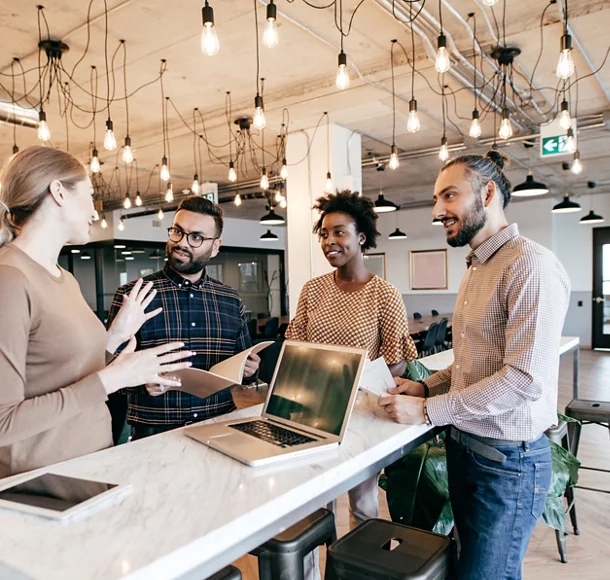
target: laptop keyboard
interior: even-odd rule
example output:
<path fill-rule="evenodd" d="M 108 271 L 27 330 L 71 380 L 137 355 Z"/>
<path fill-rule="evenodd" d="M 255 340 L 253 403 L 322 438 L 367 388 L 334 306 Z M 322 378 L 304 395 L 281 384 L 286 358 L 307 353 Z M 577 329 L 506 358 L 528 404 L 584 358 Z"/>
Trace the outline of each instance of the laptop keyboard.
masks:
<path fill-rule="evenodd" d="M 258 420 L 230 425 L 229 427 L 258 438 L 269 443 L 282 447 L 289 447 L 317 441 L 317 440 L 290 430 L 282 428 L 267 421 Z"/>

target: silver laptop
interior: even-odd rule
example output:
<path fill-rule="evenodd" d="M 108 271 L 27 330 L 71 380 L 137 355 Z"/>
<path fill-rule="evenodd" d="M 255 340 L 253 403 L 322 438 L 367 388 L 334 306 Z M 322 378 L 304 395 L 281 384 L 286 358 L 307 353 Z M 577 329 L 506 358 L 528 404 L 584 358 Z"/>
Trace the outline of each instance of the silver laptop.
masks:
<path fill-rule="evenodd" d="M 287 340 L 283 344 L 261 417 L 239 419 L 218 423 L 194 426 L 185 430 L 186 435 L 247 465 L 258 466 L 308 454 L 338 446 L 343 439 L 357 394 L 360 377 L 365 361 L 367 352 L 363 349 L 300 342 Z"/>

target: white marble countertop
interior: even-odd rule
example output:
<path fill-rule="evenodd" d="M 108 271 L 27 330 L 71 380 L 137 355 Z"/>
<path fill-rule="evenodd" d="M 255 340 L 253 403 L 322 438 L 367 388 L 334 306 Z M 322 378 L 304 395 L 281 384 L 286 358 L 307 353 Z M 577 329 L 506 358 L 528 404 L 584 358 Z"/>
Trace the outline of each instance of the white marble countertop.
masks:
<path fill-rule="evenodd" d="M 81 518 L 64 524 L 0 509 L 0 579 L 29 578 L 37 580 L 108 580 L 120 578 L 157 580 L 181 577 L 196 567 L 200 580 L 230 562 L 212 562 L 213 558 L 230 551 L 242 555 L 332 499 L 329 495 L 344 483 L 350 487 L 354 478 L 369 476 L 367 469 L 426 433 L 431 428 L 424 426 L 407 427 L 395 423 L 382 416 L 372 395 L 360 392 L 343 445 L 339 448 L 290 463 L 262 468 L 248 467 L 188 438 L 179 430 L 123 445 L 56 465 L 50 472 L 117 483 L 133 484 L 132 492 Z M 261 412 L 259 406 L 235 412 L 241 417 Z"/>
<path fill-rule="evenodd" d="M 420 360 L 429 370 L 436 371 L 447 368 L 453 361 L 453 350 L 449 349 L 429 356 Z M 579 337 L 562 337 L 560 344 L 560 356 L 578 347 L 579 343 Z"/>

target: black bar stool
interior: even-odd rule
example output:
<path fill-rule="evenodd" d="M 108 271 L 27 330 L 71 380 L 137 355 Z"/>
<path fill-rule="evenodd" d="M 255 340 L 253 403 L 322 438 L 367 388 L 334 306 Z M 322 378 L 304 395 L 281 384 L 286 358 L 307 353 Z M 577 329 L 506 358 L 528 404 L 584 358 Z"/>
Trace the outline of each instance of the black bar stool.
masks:
<path fill-rule="evenodd" d="M 259 575 L 260 580 L 304 580 L 304 569 L 303 558 L 315 548 L 325 544 L 329 547 L 336 539 L 336 533 L 334 517 L 333 513 L 325 509 L 320 509 L 249 553 L 258 557 Z"/>
<path fill-rule="evenodd" d="M 231 565 L 226 567 L 207 579 L 208 580 L 242 580 L 242 575 L 239 569 Z"/>
<path fill-rule="evenodd" d="M 451 539 L 445 536 L 379 519 L 372 519 L 365 522 L 330 546 L 327 553 L 326 580 L 443 580 L 449 577 L 451 569 Z"/>

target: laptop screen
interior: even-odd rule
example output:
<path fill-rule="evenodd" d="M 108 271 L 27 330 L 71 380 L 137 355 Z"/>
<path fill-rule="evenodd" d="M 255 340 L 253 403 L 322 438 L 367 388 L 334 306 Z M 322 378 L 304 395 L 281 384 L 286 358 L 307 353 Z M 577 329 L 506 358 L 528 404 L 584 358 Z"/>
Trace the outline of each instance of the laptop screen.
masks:
<path fill-rule="evenodd" d="M 287 420 L 334 435 L 340 435 L 347 412 L 354 384 L 357 379 L 362 354 L 317 348 L 312 345 L 295 345 L 286 343 L 266 410 L 267 414 Z"/>

